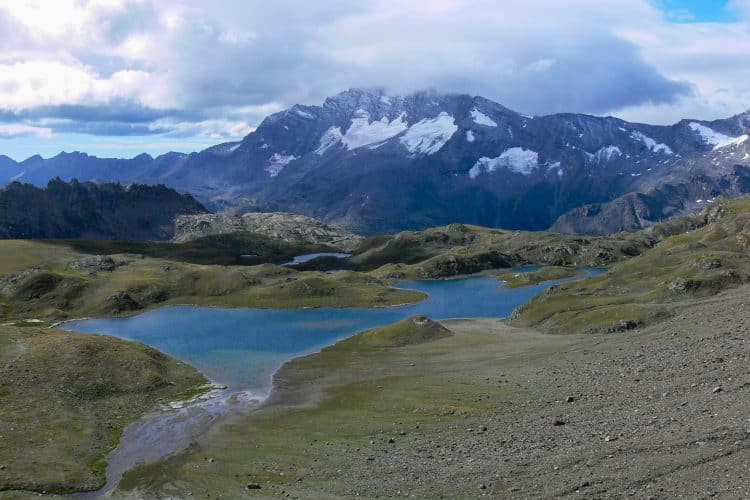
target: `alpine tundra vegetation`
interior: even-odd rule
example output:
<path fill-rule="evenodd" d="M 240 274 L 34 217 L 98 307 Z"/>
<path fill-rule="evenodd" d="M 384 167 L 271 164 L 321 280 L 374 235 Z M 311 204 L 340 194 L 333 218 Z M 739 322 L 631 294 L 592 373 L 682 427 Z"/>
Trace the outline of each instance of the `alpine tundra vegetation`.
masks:
<path fill-rule="evenodd" d="M 583 499 L 750 498 L 750 3 L 746 0 L 610 0 L 440 1 L 84 0 L 0 1 L 0 499 L 436 498 Z"/>

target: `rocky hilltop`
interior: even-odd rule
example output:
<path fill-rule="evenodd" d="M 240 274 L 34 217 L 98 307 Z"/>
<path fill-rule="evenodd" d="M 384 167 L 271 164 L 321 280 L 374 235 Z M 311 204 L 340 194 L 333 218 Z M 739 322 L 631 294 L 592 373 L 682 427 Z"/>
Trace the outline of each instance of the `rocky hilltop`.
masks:
<path fill-rule="evenodd" d="M 15 179 L 44 185 L 53 176 L 98 181 L 161 183 L 190 192 L 211 208 L 244 207 L 246 211 L 284 211 L 304 214 L 361 234 L 390 233 L 406 229 L 418 229 L 457 222 L 512 229 L 537 230 L 551 228 L 572 232 L 600 234 L 613 230 L 637 230 L 666 218 L 697 212 L 718 195 L 736 196 L 750 191 L 750 112 L 719 121 L 683 120 L 671 126 L 655 126 L 581 114 L 526 116 L 480 96 L 420 92 L 400 97 L 380 90 L 352 89 L 329 98 L 319 106 L 297 105 L 268 117 L 242 141 L 221 144 L 193 154 L 171 153 L 154 158 L 145 154 L 129 160 L 101 159 L 81 153 L 64 153 L 48 160 L 37 156 L 18 163 L 5 161 L 0 168 L 0 182 Z"/>
<path fill-rule="evenodd" d="M 181 215 L 175 218 L 175 230 L 174 241 L 181 243 L 195 240 L 204 236 L 245 232 L 260 234 L 278 240 L 297 243 L 306 243 L 314 245 L 326 245 L 344 250 L 352 250 L 361 241 L 361 237 L 311 218 L 297 214 L 285 213 L 249 213 L 238 215 L 225 213 L 207 214 Z"/>
<path fill-rule="evenodd" d="M 175 216 L 206 213 L 206 209 L 189 194 L 181 194 L 162 185 L 157 186 L 83 183 L 74 180 L 68 183 L 58 179 L 52 179 L 45 188 L 14 182 L 0 190 L 0 239 L 58 238 L 116 239 L 141 241 L 170 239 L 174 233 L 173 220 Z"/>

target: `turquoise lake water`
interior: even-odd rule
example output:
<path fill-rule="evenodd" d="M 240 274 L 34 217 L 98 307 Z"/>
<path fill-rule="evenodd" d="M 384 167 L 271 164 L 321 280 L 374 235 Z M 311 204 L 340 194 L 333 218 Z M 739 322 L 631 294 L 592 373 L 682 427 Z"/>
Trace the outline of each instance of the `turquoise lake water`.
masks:
<path fill-rule="evenodd" d="M 416 304 L 382 308 L 323 308 L 299 309 L 221 308 L 186 306 L 168 306 L 131 317 L 116 319 L 90 319 L 67 322 L 61 327 L 72 331 L 110 334 L 122 338 L 139 341 L 186 361 L 200 370 L 216 383 L 227 385 L 231 391 L 241 391 L 262 396 L 270 391 L 272 374 L 285 361 L 296 356 L 316 351 L 354 333 L 395 322 L 421 313 L 433 319 L 484 317 L 505 318 L 517 307 L 550 286 L 565 280 L 550 281 L 522 288 L 504 288 L 501 281 L 483 275 L 461 279 L 402 282 L 398 287 L 422 291 L 430 297 Z M 588 269 L 584 275 L 600 274 L 604 270 Z"/>

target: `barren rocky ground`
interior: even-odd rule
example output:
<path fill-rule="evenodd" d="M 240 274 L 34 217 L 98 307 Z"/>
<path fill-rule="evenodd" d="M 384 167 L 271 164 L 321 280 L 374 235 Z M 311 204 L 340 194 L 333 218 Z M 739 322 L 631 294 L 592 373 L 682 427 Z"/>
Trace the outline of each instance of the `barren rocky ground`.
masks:
<path fill-rule="evenodd" d="M 365 371 L 355 351 L 338 369 L 318 372 L 314 355 L 289 364 L 280 374 L 281 384 L 270 408 L 236 419 L 197 442 L 189 452 L 130 474 L 118 496 L 144 498 L 195 496 L 231 498 L 236 496 L 312 498 L 361 497 L 471 498 L 485 496 L 515 498 L 749 498 L 750 489 L 750 345 L 746 336 L 750 317 L 750 287 L 744 286 L 710 298 L 680 304 L 673 318 L 645 329 L 614 334 L 553 336 L 511 327 L 496 320 L 469 320 L 445 322 L 456 336 L 390 351 Z M 284 395 L 299 396 L 300 383 L 308 394 L 327 394 L 322 398 L 284 400 Z M 319 363 L 328 364 L 337 353 L 334 347 Z"/>
<path fill-rule="evenodd" d="M 487 419 L 467 419 L 467 430 L 460 429 L 456 436 L 441 436 L 437 446 L 426 446 L 436 460 L 413 460 L 393 454 L 386 455 L 388 473 L 401 468 L 416 482 L 420 476 L 430 478 L 435 494 L 441 490 L 439 484 L 458 482 L 478 489 L 504 485 L 503 495 L 512 498 L 547 497 L 599 498 L 603 497 L 668 498 L 750 498 L 750 343 L 747 338 L 750 315 L 750 288 L 736 289 L 687 308 L 673 319 L 639 332 L 592 338 L 531 364 L 522 358 L 505 365 L 496 380 L 524 381 L 545 387 L 546 396 L 528 404 L 541 403 L 541 408 L 524 415 L 498 413 Z M 361 468 L 359 480 L 376 490 L 378 481 L 371 481 Z"/>
<path fill-rule="evenodd" d="M 178 216 L 175 220 L 175 230 L 174 241 L 179 242 L 191 241 L 207 235 L 228 234 L 239 232 L 250 232 L 290 242 L 300 242 L 318 245 L 325 245 L 344 250 L 350 250 L 356 247 L 362 238 L 339 228 L 330 226 L 318 220 L 301 215 L 288 213 L 260 213 L 252 212 L 239 215 L 224 212 L 220 213 Z"/>
<path fill-rule="evenodd" d="M 750 349 L 746 331 L 750 317 L 750 290 L 744 288 L 710 299 L 669 321 L 640 332 L 583 342 L 531 364 L 524 358 L 504 364 L 496 380 L 522 381 L 546 387 L 546 398 L 528 402 L 542 407 L 525 415 L 498 413 L 487 418 L 466 420 L 466 429 L 456 429 L 456 434 L 425 437 L 414 444 L 411 457 L 397 449 L 381 456 L 377 473 L 370 465 L 355 467 L 352 473 L 365 492 L 381 490 L 382 478 L 399 472 L 405 480 L 402 493 L 408 493 L 411 484 L 422 484 L 438 495 L 442 484 L 464 484 L 469 497 L 502 486 L 502 495 L 511 498 L 599 498 L 603 497 L 668 498 L 749 498 L 750 494 Z"/>
<path fill-rule="evenodd" d="M 475 429 L 485 424 L 487 432 L 469 432 L 445 443 L 451 451 L 454 464 L 437 468 L 435 476 L 476 486 L 507 485 L 504 495 L 513 498 L 546 497 L 600 498 L 604 497 L 667 498 L 749 498 L 750 494 L 750 347 L 747 324 L 750 319 L 750 290 L 745 286 L 686 308 L 673 319 L 639 332 L 601 337 L 574 346 L 537 363 L 518 362 L 512 369 L 511 380 L 526 380 L 546 386 L 546 398 L 541 398 L 542 407 L 521 417 L 499 414 L 487 421 L 466 422 Z"/>

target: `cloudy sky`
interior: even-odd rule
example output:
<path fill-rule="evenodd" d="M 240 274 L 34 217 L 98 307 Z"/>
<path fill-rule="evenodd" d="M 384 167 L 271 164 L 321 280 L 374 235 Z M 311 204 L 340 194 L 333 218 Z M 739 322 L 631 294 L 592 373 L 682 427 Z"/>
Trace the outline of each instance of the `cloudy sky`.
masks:
<path fill-rule="evenodd" d="M 0 153 L 20 160 L 38 152 L 47 158 L 61 151 L 81 150 L 100 156 L 132 157 L 141 152 L 194 151 L 216 143 L 238 139 L 252 130 L 266 115 L 296 103 L 319 104 L 327 96 L 352 87 L 383 87 L 395 93 L 427 88 L 482 95 L 524 113 L 541 114 L 565 111 L 610 114 L 634 121 L 669 124 L 684 117 L 712 119 L 750 110 L 750 0 L 273 0 L 0 0 Z"/>

